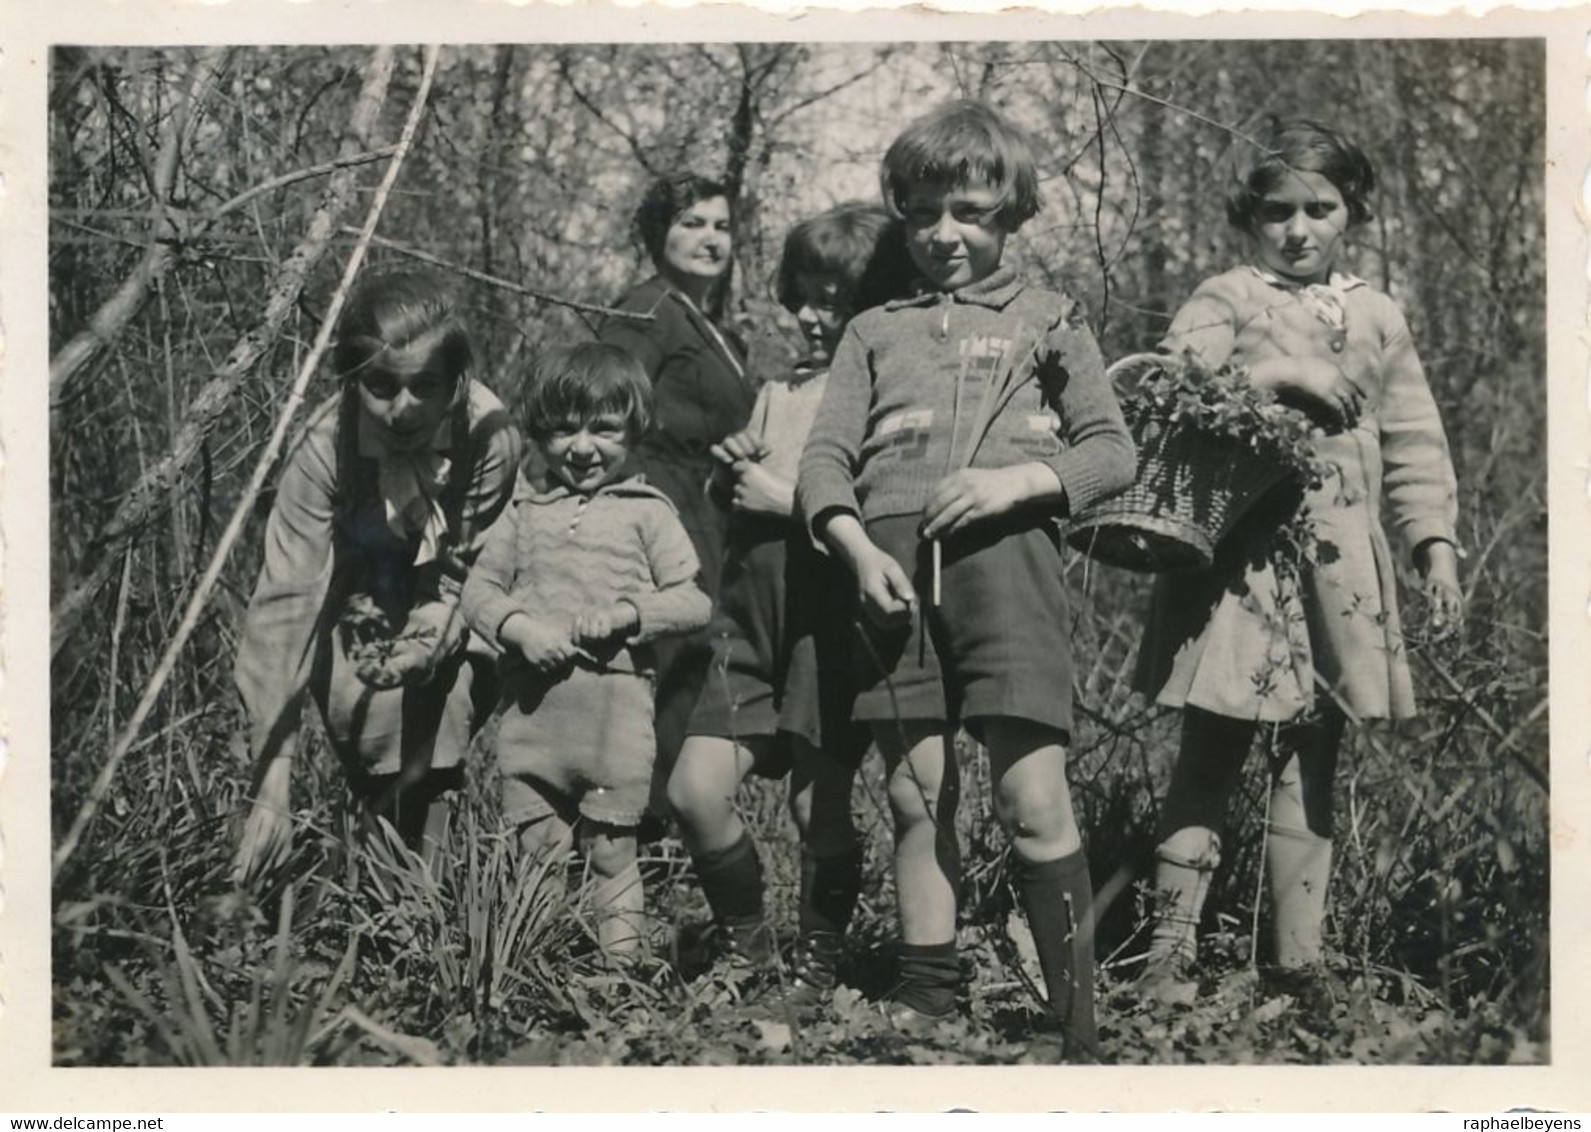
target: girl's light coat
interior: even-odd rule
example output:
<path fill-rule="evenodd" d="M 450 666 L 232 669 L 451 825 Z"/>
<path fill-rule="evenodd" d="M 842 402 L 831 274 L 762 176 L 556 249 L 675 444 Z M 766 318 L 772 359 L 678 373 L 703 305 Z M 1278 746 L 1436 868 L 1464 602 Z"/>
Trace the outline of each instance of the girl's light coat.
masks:
<path fill-rule="evenodd" d="M 247 613 L 234 674 L 251 726 L 251 753 L 256 761 L 294 752 L 306 693 L 320 704 L 331 743 L 348 768 L 372 774 L 453 766 L 462 760 L 472 724 L 469 671 L 459 655 L 422 688 L 376 690 L 357 679 L 336 622 L 350 593 L 380 589 L 385 580 L 397 579 L 414 589 L 407 623 L 443 626 L 457 621 L 460 584 L 437 558 L 416 566 L 420 539 L 402 539 L 392 532 L 376 477 L 345 443 L 341 468 L 338 457 L 342 393 L 319 405 L 290 451 L 265 534 L 263 566 Z M 520 453 L 519 437 L 500 402 L 485 386 L 470 381 L 467 393 L 467 435 L 452 473 L 469 477 L 458 500 L 456 521 L 440 548 L 455 570 L 473 561 L 488 525 L 503 512 L 512 497 Z"/>
<path fill-rule="evenodd" d="M 1385 531 L 1395 534 L 1407 552 L 1432 538 L 1456 543 L 1457 489 L 1445 433 L 1402 312 L 1388 296 L 1351 277 L 1336 274 L 1331 281 L 1344 318 L 1334 327 L 1315 294 L 1245 266 L 1205 281 L 1178 313 L 1162 346 L 1174 352 L 1190 350 L 1211 367 L 1231 361 L 1246 366 L 1280 357 L 1329 359 L 1367 394 L 1362 415 L 1354 428 L 1318 439 L 1317 452 L 1336 470 L 1305 502 L 1326 553 L 1294 582 L 1265 562 L 1159 578 L 1157 583 L 1135 683 L 1170 707 L 1189 705 L 1236 718 L 1279 722 L 1307 711 L 1317 694 L 1332 694 L 1357 718 L 1408 718 L 1416 707 L 1397 602 L 1395 561 Z"/>

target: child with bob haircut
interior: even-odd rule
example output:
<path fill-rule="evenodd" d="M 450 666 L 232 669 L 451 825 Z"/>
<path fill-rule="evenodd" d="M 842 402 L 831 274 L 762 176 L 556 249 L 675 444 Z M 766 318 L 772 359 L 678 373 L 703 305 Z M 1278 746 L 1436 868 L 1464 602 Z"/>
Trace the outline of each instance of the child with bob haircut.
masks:
<path fill-rule="evenodd" d="M 717 924 L 724 932 L 732 957 L 757 965 L 772 957 L 757 850 L 733 804 L 747 775 L 791 776 L 790 808 L 801 838 L 798 952 L 786 1002 L 815 1006 L 833 989 L 842 940 L 860 891 L 862 859 L 849 805 L 855 772 L 868 744 L 867 730 L 849 719 L 849 582 L 833 559 L 816 552 L 794 510 L 796 467 L 828 379 L 828 362 L 853 311 L 877 301 L 881 291 L 904 291 L 898 243 L 889 215 L 878 206 L 852 201 L 795 225 L 785 240 L 778 278 L 778 299 L 796 317 L 806 339 L 808 355 L 789 375 L 762 386 L 748 427 L 715 446 L 732 506 L 719 600 L 709 632 L 714 651 L 709 676 L 669 783 L 669 799 Z"/>
<path fill-rule="evenodd" d="M 951 736 L 958 720 L 988 748 L 997 816 L 1015 851 L 1022 904 L 1037 943 L 1051 1010 L 1061 1021 L 1068 1056 L 1096 1057 L 1090 880 L 1065 776 L 1071 717 L 1070 621 L 1055 519 L 1128 486 L 1134 473 L 1134 452 L 1096 345 L 1075 300 L 1025 284 L 1002 260 L 1006 241 L 1041 206 L 1030 142 L 1015 126 L 982 102 L 959 101 L 942 106 L 907 126 L 884 156 L 881 180 L 885 205 L 904 221 L 906 248 L 921 278 L 919 294 L 856 316 L 837 350 L 825 396 L 801 461 L 798 497 L 812 529 L 855 574 L 864 614 L 856 718 L 869 724 L 889 770 L 888 793 L 896 826 L 895 869 L 902 937 L 900 976 L 888 1011 L 893 1022 L 909 1026 L 953 1012 L 960 972 L 955 939 L 959 857 L 953 823 L 959 780 Z"/>
<path fill-rule="evenodd" d="M 631 447 L 648 425 L 652 388 L 639 364 L 619 348 L 591 342 L 552 351 L 539 361 L 526 394 L 523 422 L 546 467 L 539 484 L 517 491 L 511 510 L 492 528 L 463 592 L 463 610 L 474 630 L 503 646 L 503 712 L 497 743 L 505 818 L 519 829 L 520 843 L 528 852 L 566 854 L 576 838 L 598 880 L 593 894 L 600 945 L 611 958 L 633 957 L 644 937 L 643 894 L 636 858 L 637 828 L 646 808 L 656 748 L 653 720 L 654 641 L 702 628 L 711 608 L 696 583 L 697 555 L 666 496 L 623 472 Z"/>
<path fill-rule="evenodd" d="M 242 882 L 269 871 L 291 848 L 290 782 L 306 700 L 318 706 L 329 743 L 343 767 L 352 799 L 365 818 L 388 820 L 409 847 L 433 855 L 444 839 L 451 799 L 463 784 L 463 758 L 477 721 L 473 703 L 476 679 L 490 674 L 490 659 L 470 651 L 459 607 L 460 586 L 487 529 L 512 498 L 521 441 L 500 401 L 470 375 L 473 349 L 453 294 L 434 277 L 411 271 L 385 271 L 362 278 L 339 322 L 330 362 L 341 387 L 317 408 L 289 449 L 266 528 L 261 571 L 243 625 L 234 675 L 248 717 L 255 792 L 234 865 Z M 373 636 L 388 647 L 379 661 L 360 646 Z"/>
<path fill-rule="evenodd" d="M 1144 981 L 1157 995 L 1176 994 L 1196 956 L 1196 932 L 1229 800 L 1256 734 L 1269 723 L 1271 790 L 1265 851 L 1274 930 L 1273 982 L 1316 1007 L 1334 988 L 1323 968 L 1322 926 L 1332 858 L 1334 774 L 1347 719 L 1411 718 L 1416 709 L 1396 598 L 1396 566 L 1383 529 L 1382 508 L 1422 578 L 1434 636 L 1449 634 L 1463 615 L 1456 566 L 1457 488 L 1443 426 L 1404 317 L 1391 298 L 1337 267 L 1348 232 L 1369 219 L 1374 170 L 1357 145 L 1314 121 L 1272 121 L 1241 161 L 1226 215 L 1250 239 L 1254 260 L 1202 282 L 1175 317 L 1162 348 L 1193 353 L 1212 368 L 1231 362 L 1246 368 L 1250 382 L 1302 407 L 1325 427 L 1314 449 L 1332 471 L 1302 502 L 1318 540 L 1334 552 L 1287 571 L 1251 546 L 1231 549 L 1208 571 L 1162 576 L 1157 582 L 1135 682 L 1162 704 L 1185 708 L 1180 750 L 1159 820 L 1156 889 L 1161 894 Z"/>

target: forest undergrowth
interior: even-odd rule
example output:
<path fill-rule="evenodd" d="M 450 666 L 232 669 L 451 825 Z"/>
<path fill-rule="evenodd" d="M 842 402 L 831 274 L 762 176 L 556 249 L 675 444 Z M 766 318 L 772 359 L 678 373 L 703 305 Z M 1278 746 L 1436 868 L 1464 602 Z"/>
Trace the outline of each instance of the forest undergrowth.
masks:
<path fill-rule="evenodd" d="M 297 793 L 296 851 L 268 885 L 246 892 L 228 876 L 247 785 L 232 708 L 221 706 L 155 732 L 139 751 L 93 841 L 59 877 L 54 935 L 56 1058 L 60 1064 L 998 1064 L 1055 1061 L 1059 1044 L 1044 1022 L 1036 963 L 1010 891 L 983 760 L 966 740 L 959 832 L 965 857 L 960 928 L 965 983 L 957 1019 L 911 1037 L 891 1030 L 874 1003 L 891 985 L 894 926 L 887 812 L 877 756 L 865 765 L 854 802 L 867 845 L 864 887 L 832 1008 L 812 1018 L 785 1013 L 772 993 L 786 969 L 764 971 L 762 988 L 706 956 L 700 942 L 708 915 L 679 842 L 667 835 L 645 847 L 643 863 L 652 927 L 648 960 L 622 973 L 605 966 L 578 900 L 584 881 L 576 862 L 561 879 L 546 862 L 524 862 L 499 820 L 490 757 L 478 742 L 446 849 L 428 867 L 381 829 L 351 830 L 331 754 L 313 743 Z M 1259 881 L 1264 792 L 1257 756 L 1234 816 L 1205 921 L 1198 996 L 1168 1005 L 1141 997 L 1133 982 L 1145 940 L 1155 803 L 1175 740 L 1175 719 L 1124 693 L 1132 624 L 1087 613 L 1079 619 L 1085 707 L 1072 761 L 1072 784 L 1099 895 L 1099 1011 L 1105 1060 L 1116 1063 L 1540 1063 L 1548 1059 L 1547 818 L 1539 767 L 1546 716 L 1520 712 L 1539 686 L 1486 660 L 1486 636 L 1503 630 L 1473 609 L 1464 646 L 1428 650 L 1425 713 L 1416 731 L 1366 730 L 1354 742 L 1338 783 L 1344 811 L 1328 924 L 1333 964 L 1347 992 L 1324 1015 L 1264 989 L 1265 914 Z M 743 794 L 744 812 L 760 843 L 779 940 L 792 940 L 797 853 L 779 784 L 758 781 Z"/>

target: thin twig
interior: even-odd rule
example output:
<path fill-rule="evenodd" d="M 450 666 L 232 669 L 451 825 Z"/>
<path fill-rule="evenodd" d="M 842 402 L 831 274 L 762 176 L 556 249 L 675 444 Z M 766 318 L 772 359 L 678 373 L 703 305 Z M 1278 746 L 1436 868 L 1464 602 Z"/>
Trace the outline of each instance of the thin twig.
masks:
<path fill-rule="evenodd" d="M 116 733 L 118 667 L 121 636 L 125 625 L 131 581 L 132 553 L 130 548 L 123 556 L 123 568 L 112 625 L 108 669 L 107 706 L 107 738 L 113 741 Z"/>
<path fill-rule="evenodd" d="M 1128 85 L 1110 81 L 1100 77 L 1084 64 L 1073 60 L 1073 65 L 1098 86 L 1109 88 L 1173 111 L 1224 132 L 1265 152 L 1269 152 L 1269 147 L 1247 134 L 1187 108 Z"/>
<path fill-rule="evenodd" d="M 656 176 L 658 172 L 635 136 L 608 117 L 589 95 L 585 93 L 575 80 L 567 51 L 560 52 L 557 62 L 557 70 L 564 83 L 578 102 L 602 124 L 623 139 L 638 163 L 651 176 Z"/>
<path fill-rule="evenodd" d="M 341 157 L 313 166 L 307 167 L 281 175 L 254 186 L 216 207 L 203 217 L 202 223 L 212 222 L 242 207 L 257 197 L 281 188 L 344 168 L 368 164 L 393 156 L 398 148 L 395 144 L 351 156 Z"/>
<path fill-rule="evenodd" d="M 1497 738 L 1497 750 L 1506 752 L 1534 783 L 1545 792 L 1550 788 L 1546 772 L 1531 762 L 1512 745 L 1524 729 L 1541 717 L 1547 710 L 1551 698 L 1543 697 L 1531 711 L 1511 730 L 1506 729 L 1481 705 L 1472 701 L 1463 686 L 1443 664 L 1426 652 L 1417 653 L 1432 672 L 1451 693 L 1459 696 L 1466 706 Z"/>
<path fill-rule="evenodd" d="M 360 238 L 350 255 L 336 291 L 332 295 L 313 346 L 301 366 L 272 433 L 214 551 L 210 563 L 188 603 L 184 615 L 134 713 L 101 770 L 51 861 L 56 876 L 70 859 L 108 790 L 118 769 L 174 669 L 176 660 L 198 623 L 223 568 L 286 439 L 292 421 L 331 338 L 333 329 L 367 252 L 372 235 L 419 126 L 437 64 L 438 48 L 429 45 L 425 50 L 423 75 L 393 156 L 375 192 Z"/>
<path fill-rule="evenodd" d="M 509 280 L 454 263 L 394 240 L 374 236 L 370 241 L 374 246 L 389 250 L 442 270 L 457 274 L 478 282 L 536 300 L 566 307 L 589 314 L 616 317 L 645 322 L 655 321 L 655 316 L 649 313 L 612 308 L 575 301 L 535 290 Z M 358 230 L 345 227 L 343 231 L 351 235 Z"/>

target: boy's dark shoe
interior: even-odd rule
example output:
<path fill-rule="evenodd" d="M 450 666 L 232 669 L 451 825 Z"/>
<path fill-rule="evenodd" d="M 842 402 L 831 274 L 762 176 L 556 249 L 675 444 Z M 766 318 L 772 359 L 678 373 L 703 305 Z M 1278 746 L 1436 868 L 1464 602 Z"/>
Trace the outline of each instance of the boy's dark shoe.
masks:
<path fill-rule="evenodd" d="M 772 931 L 766 922 L 760 919 L 753 922 L 721 925 L 728 952 L 751 964 L 765 966 L 772 964 L 776 958 Z"/>
<path fill-rule="evenodd" d="M 903 977 L 880 1003 L 880 1008 L 888 1024 L 898 1032 L 909 1035 L 924 1034 L 932 1030 L 939 1024 L 956 1016 L 956 989 L 953 983 L 937 984 L 927 980 Z"/>
<path fill-rule="evenodd" d="M 830 1007 L 837 984 L 837 969 L 841 948 L 841 936 L 826 932 L 809 932 L 800 940 L 788 966 L 782 973 L 771 962 L 758 967 L 760 978 L 755 988 L 739 997 L 739 1003 L 750 1018 L 798 1026 L 816 1020 Z"/>
<path fill-rule="evenodd" d="M 838 982 L 838 964 L 842 949 L 842 937 L 830 932 L 807 932 L 798 942 L 796 952 L 792 960 L 789 978 L 779 990 L 776 1006 L 792 1010 L 799 1014 L 816 1012 L 829 1005 Z"/>
<path fill-rule="evenodd" d="M 955 1015 L 958 989 L 961 982 L 960 965 L 955 940 L 941 944 L 917 945 L 902 943 L 898 945 L 900 964 L 898 981 L 881 1004 L 881 1010 L 892 1027 L 903 1033 L 923 1033 Z"/>
<path fill-rule="evenodd" d="M 684 982 L 697 984 L 696 994 L 715 1009 L 760 1008 L 763 1001 L 778 991 L 778 962 L 771 930 L 766 923 L 728 925 L 721 923 L 686 925 L 676 936 L 676 971 Z"/>
<path fill-rule="evenodd" d="M 681 979 L 688 982 L 730 966 L 747 969 L 768 968 L 776 961 L 771 929 L 761 920 L 752 923 L 733 925 L 714 922 L 684 924 L 676 932 L 672 941 L 671 954 L 673 964 Z"/>
<path fill-rule="evenodd" d="M 957 1015 L 954 1003 L 942 1011 L 925 1010 L 909 1002 L 901 1001 L 893 993 L 879 1003 L 879 1009 L 884 1019 L 893 1030 L 905 1036 L 924 1036 L 934 1031 L 940 1023 L 953 1019 Z"/>

